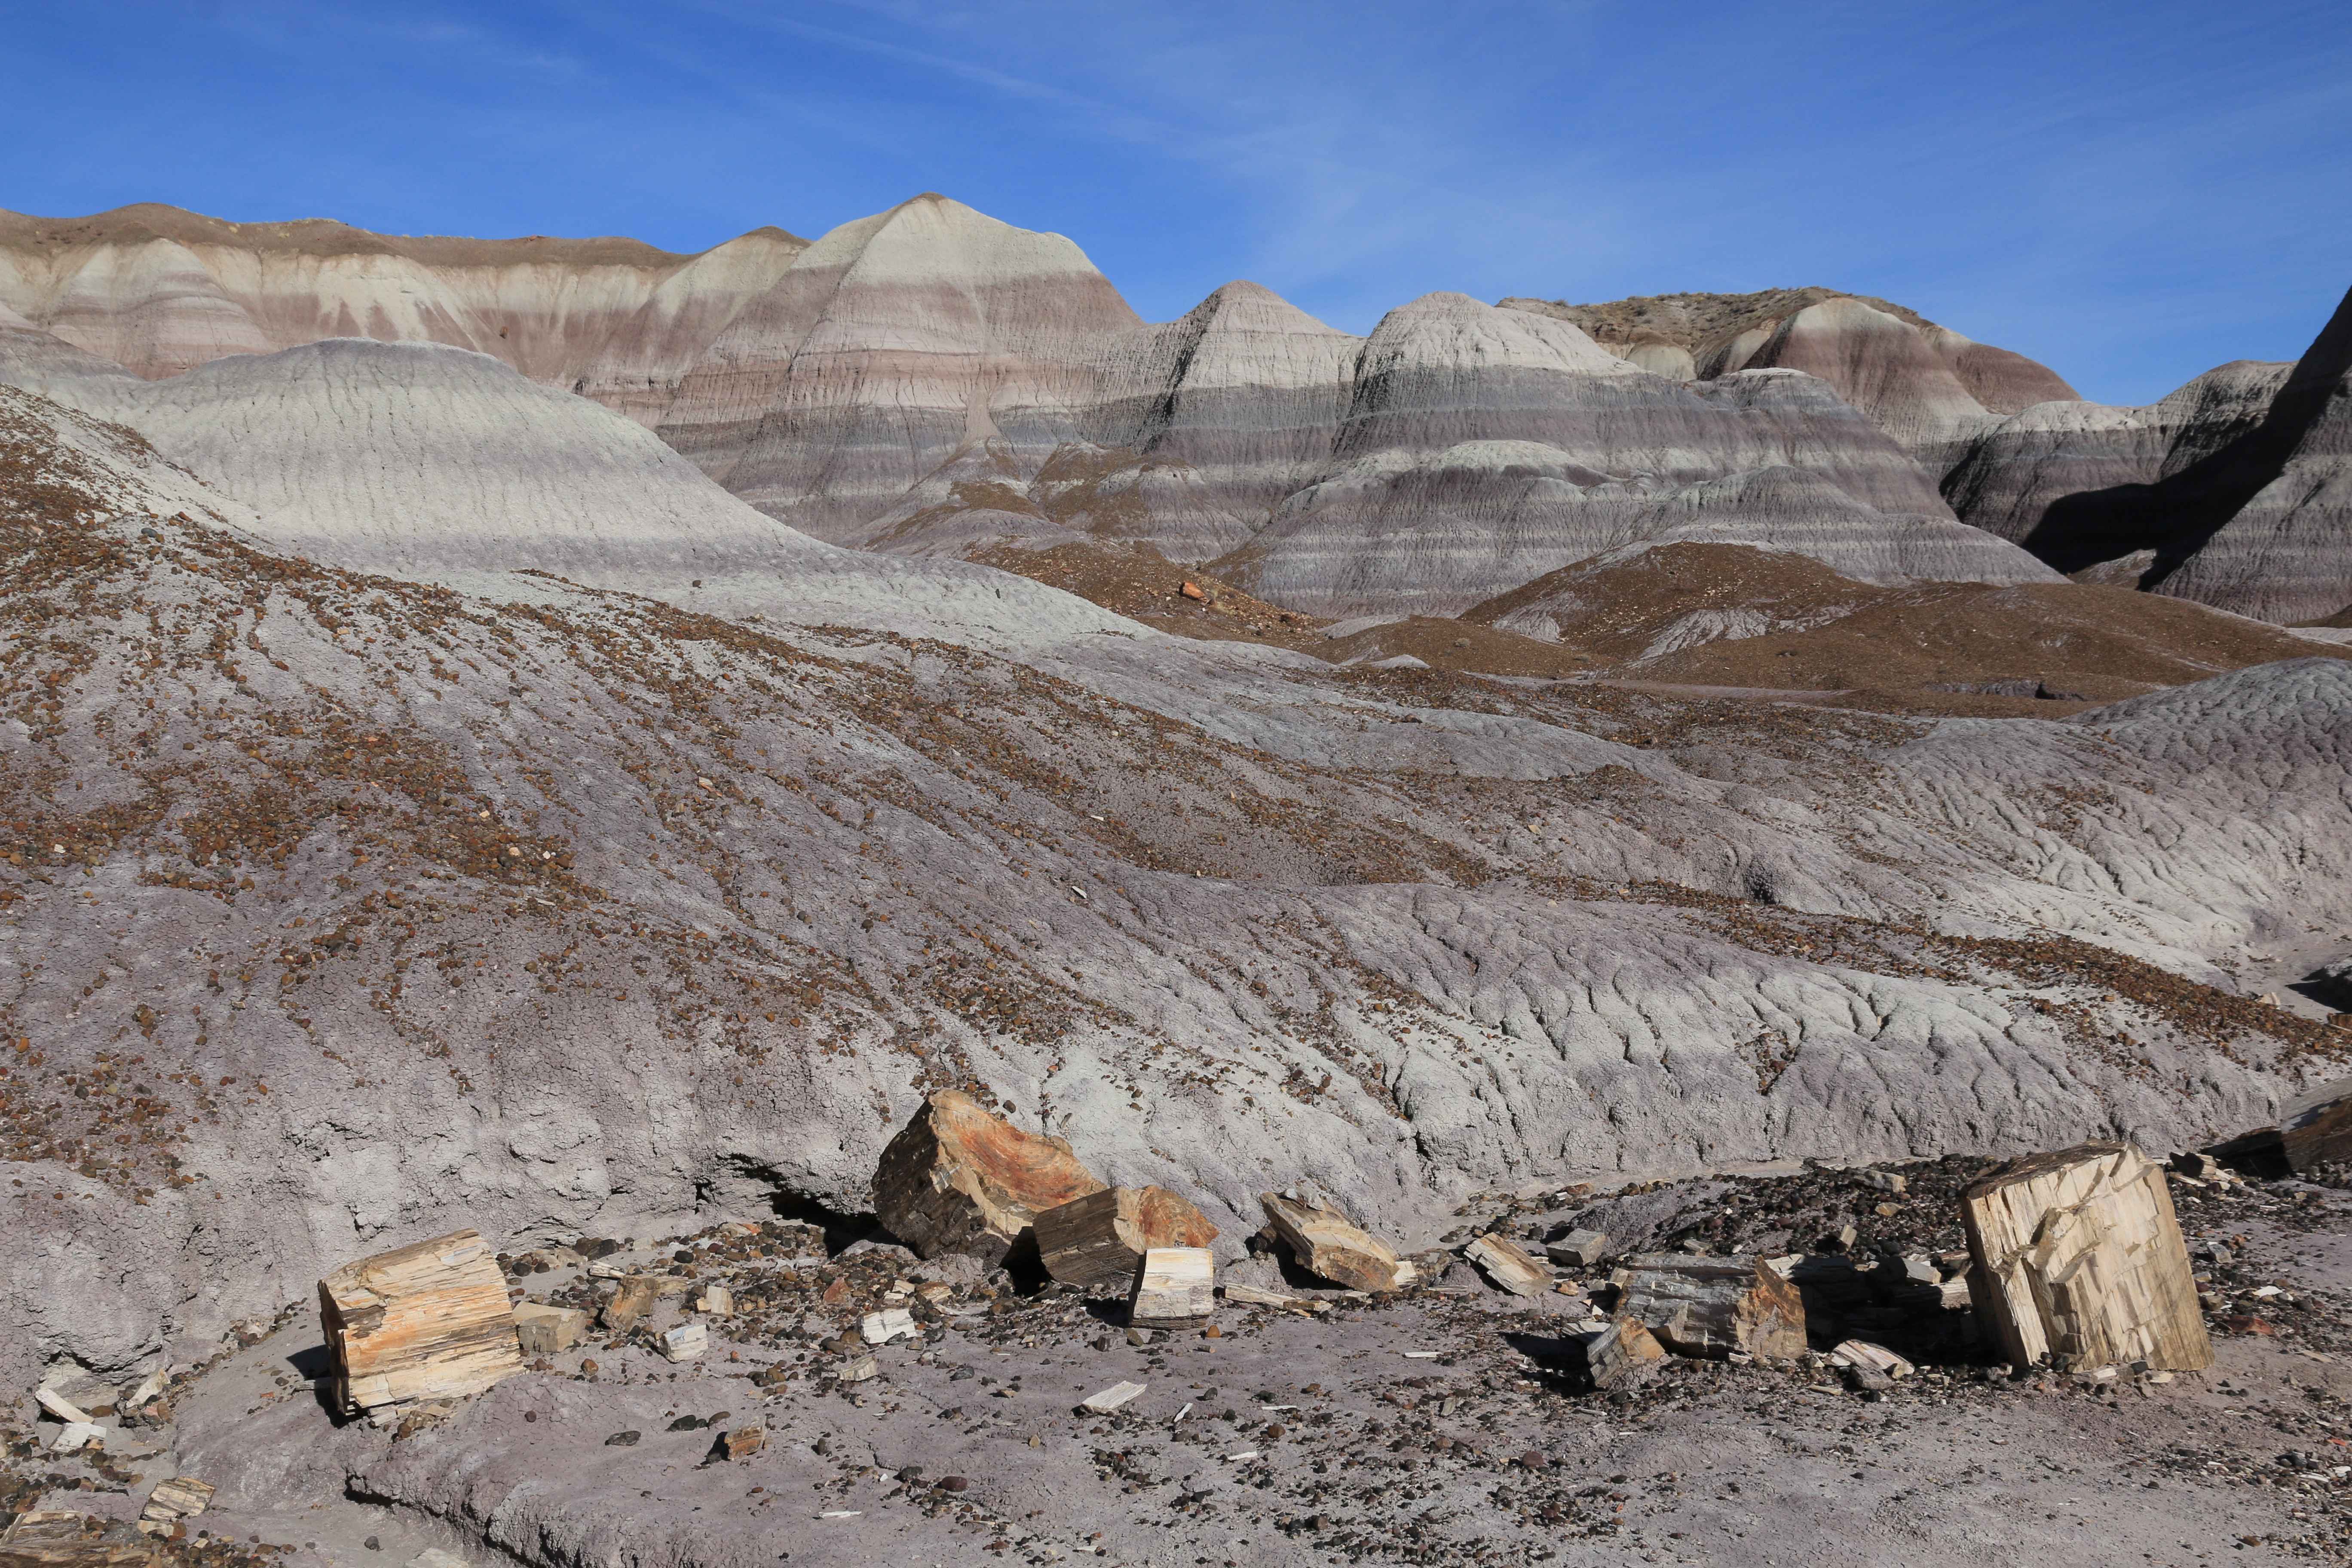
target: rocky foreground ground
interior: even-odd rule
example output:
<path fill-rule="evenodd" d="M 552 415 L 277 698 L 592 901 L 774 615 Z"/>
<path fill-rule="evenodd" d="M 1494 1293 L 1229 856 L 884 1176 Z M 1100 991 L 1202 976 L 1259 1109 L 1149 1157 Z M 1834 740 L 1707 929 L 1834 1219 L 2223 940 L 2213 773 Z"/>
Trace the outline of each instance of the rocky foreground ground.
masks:
<path fill-rule="evenodd" d="M 407 1566 L 430 1551 L 474 1563 L 709 1564 L 1073 1561 L 1203 1566 L 1321 1562 L 1886 1563 L 2352 1561 L 2352 1192 L 2303 1180 L 2172 1179 L 2218 1357 L 2208 1374 L 2073 1376 L 2000 1365 L 1965 1307 L 1943 1308 L 1916 1276 L 1955 1265 L 1958 1191 L 1990 1163 L 1958 1158 L 1884 1173 L 1813 1169 L 1466 1205 L 1456 1241 L 1492 1227 L 1533 1242 L 1597 1228 L 1630 1247 L 1801 1256 L 1814 1353 L 1797 1365 L 1675 1360 L 1633 1389 L 1586 1389 L 1569 1347 L 1608 1289 L 1608 1265 L 1561 1271 L 1561 1288 L 1534 1302 L 1502 1293 L 1444 1250 L 1423 1255 L 1423 1283 L 1381 1299 L 1323 1288 L 1265 1251 L 1221 1276 L 1294 1295 L 1292 1308 L 1223 1307 L 1213 1330 L 1131 1342 L 1119 1300 L 952 1258 L 927 1263 L 839 1218 L 728 1224 L 657 1246 L 593 1241 L 504 1256 L 516 1297 L 593 1307 L 622 1272 L 694 1281 L 625 1335 L 601 1331 L 470 1401 L 412 1411 L 388 1428 L 334 1419 L 312 1385 L 325 1361 L 313 1302 L 249 1324 L 138 1414 L 100 1414 L 102 1448 L 50 1453 L 58 1426 L 20 1398 L 5 1418 L 5 1507 L 81 1511 L 121 1539 L 156 1483 L 185 1474 L 218 1489 L 160 1551 L 173 1563 Z M 1861 1389 L 1822 1352 L 1850 1334 L 1891 1346 L 1918 1365 L 1889 1386 Z M 685 1317 L 710 1328 L 709 1352 L 677 1365 L 656 1352 L 658 1333 Z M 919 1337 L 869 1347 L 860 1320 L 891 1305 L 909 1312 Z M 1109 1414 L 1081 1402 L 1123 1381 L 1144 1391 Z M 730 1313 L 693 1313 L 709 1284 L 732 1290 Z M 90 1406 L 112 1391 L 67 1387 Z"/>

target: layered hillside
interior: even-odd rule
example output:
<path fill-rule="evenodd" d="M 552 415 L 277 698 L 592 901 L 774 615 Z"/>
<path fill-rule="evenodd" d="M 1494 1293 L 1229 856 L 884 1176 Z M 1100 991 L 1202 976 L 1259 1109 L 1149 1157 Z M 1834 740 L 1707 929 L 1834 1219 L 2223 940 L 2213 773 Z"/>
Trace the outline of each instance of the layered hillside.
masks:
<path fill-rule="evenodd" d="M 1683 293 L 1582 305 L 1523 298 L 1506 299 L 1501 305 L 1572 322 L 1627 361 L 1674 379 L 1714 378 L 1752 368 L 1793 368 L 1818 376 L 1938 476 L 1969 439 L 1999 417 L 2046 401 L 2077 401 L 2080 395 L 2053 371 L 2020 354 L 1971 341 L 1898 304 L 1814 287 L 1737 294 Z"/>
<path fill-rule="evenodd" d="M 0 1224 L 43 1245 L 11 1253 L 0 1298 L 5 1376 L 60 1359 L 110 1370 L 191 1349 L 232 1319 L 301 1297 L 331 1260 L 453 1228 L 649 1234 L 787 1203 L 863 1210 L 876 1152 L 928 1087 L 959 1083 L 1080 1144 L 1106 1178 L 1181 1186 L 1239 1237 L 1258 1190 L 1311 1181 L 1416 1245 L 1472 1190 L 1734 1160 L 2029 1150 L 2124 1128 L 2162 1147 L 2258 1121 L 2318 1062 L 2326 1033 L 2230 989 L 2263 934 L 2352 920 L 2342 778 L 2352 682 L 2341 659 L 2275 663 L 2063 723 L 1932 722 L 1319 665 L 1295 654 L 1175 639 L 1024 584 L 988 605 L 934 596 L 935 567 L 864 555 L 868 616 L 920 635 L 803 619 L 823 547 L 779 557 L 758 619 L 519 574 L 470 593 L 293 558 L 266 542 L 343 484 L 467 494 L 453 467 L 493 457 L 530 472 L 535 426 L 504 426 L 504 454 L 385 447 L 388 478 L 327 462 L 270 516 L 206 489 L 122 431 L 13 390 L 0 393 L 0 1002 L 17 1036 L 0 1084 Z M 991 652 L 995 625 L 1059 601 L 1071 634 Z"/>
<path fill-rule="evenodd" d="M 494 355 L 543 384 L 596 391 L 619 404 L 642 395 L 644 383 L 667 384 L 708 345 L 746 298 L 767 288 L 807 243 L 775 228 L 759 230 L 697 257 L 674 255 L 627 238 L 481 240 L 378 235 L 328 219 L 237 225 L 152 203 L 82 218 L 48 219 L 0 211 L 0 302 L 30 324 L 150 380 L 173 375 L 227 354 L 264 353 L 337 336 L 445 343 Z"/>
<path fill-rule="evenodd" d="M 1900 438 L 1873 426 L 1832 379 L 1724 363 L 1696 386 L 1641 370 L 1569 324 L 1439 294 L 1394 310 L 1367 340 L 1335 331 L 1251 283 L 1228 284 L 1174 323 L 1143 324 L 1069 239 L 1011 226 L 932 194 L 803 242 L 764 230 L 689 258 L 612 241 L 460 242 L 372 236 L 334 224 L 232 225 L 154 207 L 80 219 L 0 223 L 0 357 L 11 380 L 92 407 L 131 407 L 78 353 L 164 384 L 219 356 L 256 355 L 338 336 L 442 343 L 493 354 L 544 385 L 572 389 L 650 428 L 740 500 L 813 537 L 931 558 L 1077 542 L 1194 563 L 1215 560 L 1286 606 L 1319 612 L 1465 606 L 1598 549 L 1702 519 L 1734 537 L 1828 551 L 1840 569 L 1877 576 L 1940 573 L 2006 582 L 2041 573 L 2020 552 L 1958 529 L 1884 386 L 1863 400 Z M 1811 363 L 1862 386 L 1800 323 L 1780 351 L 1740 351 L 1755 365 Z M 209 400 L 233 381 L 198 379 L 186 397 Z"/>
<path fill-rule="evenodd" d="M 2277 622 L 2318 622 L 2352 605 L 2352 328 L 2349 295 L 2302 358 L 2292 365 L 2238 361 L 2206 373 L 2150 408 L 2116 408 L 2078 404 L 2029 408 L 1979 437 L 1946 485 L 1953 503 L 1970 522 L 2019 542 L 2066 572 L 2096 574 Z"/>

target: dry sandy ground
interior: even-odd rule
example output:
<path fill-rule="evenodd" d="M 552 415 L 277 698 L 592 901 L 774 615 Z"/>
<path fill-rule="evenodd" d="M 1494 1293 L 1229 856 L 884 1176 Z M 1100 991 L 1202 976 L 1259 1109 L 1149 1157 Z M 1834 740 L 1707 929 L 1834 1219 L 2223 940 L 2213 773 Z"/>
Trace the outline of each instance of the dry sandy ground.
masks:
<path fill-rule="evenodd" d="M 931 1272 L 887 1247 L 818 1262 L 799 1226 L 703 1235 L 677 1269 L 732 1280 L 755 1304 L 723 1323 L 708 1358 L 676 1368 L 636 1343 L 591 1342 L 403 1435 L 332 1422 L 302 1381 L 319 1363 L 315 1310 L 305 1304 L 174 1391 L 175 1426 L 109 1436 L 109 1460 L 57 1459 L 13 1443 L 19 1500 L 127 1519 L 153 1482 L 178 1470 L 215 1481 L 221 1496 L 193 1526 L 308 1568 L 398 1568 L 430 1546 L 483 1563 L 841 1564 L 1093 1561 L 1183 1567 L 1323 1562 L 1785 1564 L 2168 1563 L 2352 1559 L 2352 1198 L 2280 1182 L 2238 1190 L 2179 1188 L 2184 1226 L 2210 1276 L 2219 1360 L 2213 1373 L 2098 1391 L 2054 1373 L 2008 1378 L 1946 1322 L 1953 1354 L 1878 1397 L 1849 1393 L 1829 1370 L 1681 1362 L 1636 1394 L 1580 1393 L 1552 1352 L 1570 1319 L 1486 1289 L 1461 1265 L 1405 1299 L 1375 1304 L 1324 1292 L 1325 1313 L 1224 1310 L 1220 1335 L 1129 1345 L 1111 1301 L 961 1284 L 932 1312 L 928 1340 L 880 1349 L 878 1377 L 845 1386 L 826 1374 L 866 1353 L 823 1347 L 893 1279 Z M 1603 1200 L 1584 1214 L 1659 1244 L 1728 1221 L 1737 1243 L 1840 1203 L 1837 1174 L 1701 1180 Z M 1946 1194 L 1973 1166 L 1926 1169 L 1892 1218 L 1849 1202 L 1874 1226 L 1858 1244 L 1936 1247 L 1952 1237 Z M 1470 1216 L 1544 1237 L 1578 1215 L 1548 1199 Z M 764 1424 L 765 1448 L 748 1459 L 709 1460 L 714 1432 Z M 1128 1378 L 1146 1392 L 1111 1417 L 1077 1412 L 1083 1397 Z M 534 1296 L 587 1297 L 590 1283 L 565 1268 L 518 1277 Z M 2262 1331 L 2227 1331 L 2249 1312 L 2267 1314 Z M 773 1388 L 750 1380 L 769 1365 L 788 1369 Z"/>

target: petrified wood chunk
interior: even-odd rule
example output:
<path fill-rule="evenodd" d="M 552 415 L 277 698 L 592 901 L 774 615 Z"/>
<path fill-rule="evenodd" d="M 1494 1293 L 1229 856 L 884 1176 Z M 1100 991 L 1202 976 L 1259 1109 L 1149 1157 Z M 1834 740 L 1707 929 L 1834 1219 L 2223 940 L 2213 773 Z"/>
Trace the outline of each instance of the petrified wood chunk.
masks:
<path fill-rule="evenodd" d="M 1979 1276 L 1986 1284 L 1973 1296 L 2012 1363 L 2030 1366 L 2047 1357 L 2066 1370 L 2144 1362 L 2156 1370 L 2203 1370 L 2212 1359 L 2189 1259 L 2162 1169 L 2129 1143 L 2094 1143 L 2021 1160 L 1970 1186 L 1962 1196 L 1962 1216 Z"/>
<path fill-rule="evenodd" d="M 1130 1300 L 1129 1321 L 1130 1328 L 1169 1330 L 1203 1327 L 1213 1319 L 1215 1306 L 1213 1254 L 1202 1247 L 1155 1247 L 1146 1253 L 1137 1271 Z"/>
<path fill-rule="evenodd" d="M 527 1355 L 547 1355 L 558 1353 L 576 1344 L 588 1327 L 590 1316 L 586 1311 L 530 1301 L 517 1302 L 512 1310 L 520 1352 Z"/>
<path fill-rule="evenodd" d="M 1040 1214 L 1100 1190 L 1106 1185 L 1079 1163 L 1066 1140 L 1024 1133 L 991 1114 L 964 1093 L 940 1090 L 929 1097 L 923 1108 L 884 1150 L 874 1180 L 875 1212 L 891 1233 L 924 1258 L 961 1252 L 995 1264 Z"/>
<path fill-rule="evenodd" d="M 1618 1317 L 1604 1329 L 1581 1342 L 1584 1369 L 1594 1388 L 1606 1391 L 1637 1381 L 1664 1361 L 1667 1352 L 1643 1323 L 1631 1317 Z"/>
<path fill-rule="evenodd" d="M 1654 1254 L 1632 1258 L 1612 1278 L 1621 1289 L 1616 1313 L 1642 1321 L 1670 1349 L 1683 1355 L 1720 1359 L 1738 1350 L 1770 1361 L 1795 1359 L 1807 1349 L 1805 1309 L 1797 1286 L 1756 1258 L 1697 1258 L 1680 1254 Z"/>
<path fill-rule="evenodd" d="M 20 1514 L 0 1535 L 0 1568 L 147 1568 L 160 1556 L 160 1544 L 127 1529 L 119 1521 L 109 1521 L 67 1510 L 36 1510 Z"/>
<path fill-rule="evenodd" d="M 1276 1235 L 1286 1244 L 1300 1265 L 1316 1275 L 1350 1288 L 1370 1291 L 1400 1289 L 1417 1278 L 1413 1264 L 1399 1258 L 1393 1248 L 1354 1225 L 1343 1213 L 1328 1204 L 1263 1193 L 1260 1201 Z"/>
<path fill-rule="evenodd" d="M 470 1228 L 348 1264 L 320 1282 L 322 1326 L 331 1363 L 330 1398 L 350 1414 L 423 1398 L 459 1397 L 478 1393 L 523 1368 L 506 1285 L 490 1247 Z"/>
<path fill-rule="evenodd" d="M 1156 1247 L 1202 1247 L 1213 1240 L 1219 1232 L 1188 1200 L 1154 1184 L 1144 1188 L 1108 1187 L 1036 1215 L 1034 1225 L 1042 1263 L 1054 1279 L 1080 1286 L 1131 1281 L 1145 1254 Z"/>
<path fill-rule="evenodd" d="M 1534 1298 L 1550 1291 L 1553 1282 L 1552 1271 L 1528 1256 L 1522 1248 L 1500 1235 L 1486 1234 L 1473 1240 L 1464 1250 L 1464 1256 L 1478 1267 L 1498 1287 L 1517 1296 Z"/>

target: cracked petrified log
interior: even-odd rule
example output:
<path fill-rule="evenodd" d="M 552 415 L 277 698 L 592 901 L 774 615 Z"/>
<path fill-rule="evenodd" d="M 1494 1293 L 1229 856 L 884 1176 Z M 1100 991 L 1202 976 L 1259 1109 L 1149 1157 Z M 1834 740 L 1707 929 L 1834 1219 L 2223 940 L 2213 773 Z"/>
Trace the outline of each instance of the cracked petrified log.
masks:
<path fill-rule="evenodd" d="M 1631 1317 L 1618 1317 L 1604 1329 L 1581 1341 L 1579 1347 L 1586 1374 L 1594 1389 L 1606 1391 L 1637 1383 L 1664 1362 L 1667 1352 L 1643 1323 Z"/>
<path fill-rule="evenodd" d="M 1034 1224 L 1042 1264 L 1055 1280 L 1081 1286 L 1132 1281 L 1145 1254 L 1157 1247 L 1205 1247 L 1218 1236 L 1218 1229 L 1190 1203 L 1169 1190 L 1154 1185 L 1141 1188 L 1108 1187 L 1038 1214 Z"/>
<path fill-rule="evenodd" d="M 337 1405 L 351 1414 L 422 1399 L 460 1397 L 479 1392 L 523 1368 L 506 1283 L 490 1247 L 470 1228 L 369 1258 L 340 1268 L 320 1284 L 322 1327 L 331 1363 L 329 1394 Z"/>
<path fill-rule="evenodd" d="M 991 1265 L 1000 1261 L 1039 1215 L 1105 1187 L 1076 1158 L 1066 1140 L 1023 1132 L 988 1112 L 966 1094 L 947 1089 L 929 1096 L 923 1108 L 884 1150 L 874 1180 L 875 1212 L 890 1233 L 925 1259 L 946 1254 L 970 1254 Z"/>
<path fill-rule="evenodd" d="M 1807 1350 L 1805 1309 L 1798 1287 L 1759 1259 L 1748 1257 L 1715 1258 L 1655 1253 L 1633 1258 L 1612 1277 L 1620 1290 L 1616 1314 L 1639 1320 L 1670 1350 L 1685 1356 L 1722 1359 L 1737 1350 L 1766 1360 L 1792 1360 Z"/>
<path fill-rule="evenodd" d="M 1360 1228 L 1328 1202 L 1269 1194 L 1260 1194 L 1271 1227 L 1302 1267 L 1319 1277 L 1353 1289 L 1378 1292 L 1402 1289 L 1418 1276 L 1413 1263 L 1400 1258 L 1391 1247 Z"/>
<path fill-rule="evenodd" d="M 2153 1370 L 2203 1370 L 2212 1358 L 2189 1261 L 2162 1168 L 2129 1143 L 2090 1143 L 2021 1160 L 1973 1184 L 1962 1194 L 1962 1215 L 1979 1280 L 1973 1298 L 2011 1362 L 2021 1366 L 2050 1361 L 2065 1370 L 2145 1362 Z"/>
<path fill-rule="evenodd" d="M 132 1531 L 121 1522 L 60 1510 L 33 1510 L 18 1515 L 0 1535 L 0 1568 L 150 1568 L 161 1556 L 161 1543 Z"/>
<path fill-rule="evenodd" d="M 2299 1175 L 2319 1165 L 2352 1160 L 2352 1082 L 2336 1080 L 2315 1087 L 2283 1108 L 2278 1122 L 2245 1132 L 2210 1149 L 2224 1161 L 2252 1161 L 2257 1165 L 2280 1158 Z"/>

